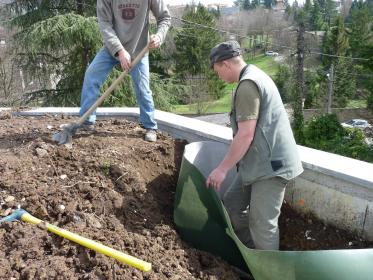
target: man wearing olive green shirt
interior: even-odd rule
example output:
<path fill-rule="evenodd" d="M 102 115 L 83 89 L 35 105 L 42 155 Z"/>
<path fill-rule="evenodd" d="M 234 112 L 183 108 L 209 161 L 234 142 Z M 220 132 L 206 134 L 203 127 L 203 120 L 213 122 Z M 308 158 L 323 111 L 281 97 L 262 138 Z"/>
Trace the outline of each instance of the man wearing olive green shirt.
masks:
<path fill-rule="evenodd" d="M 223 200 L 229 214 L 236 233 L 240 240 L 249 247 L 264 250 L 279 250 L 279 236 L 278 221 L 287 183 L 303 172 L 302 164 L 299 157 L 296 145 L 287 115 L 277 88 L 270 77 L 254 65 L 247 65 L 241 56 L 241 50 L 237 41 L 228 41 L 217 45 L 211 51 L 210 58 L 211 66 L 221 79 L 229 83 L 239 82 L 232 98 L 231 124 L 234 136 L 227 153 L 224 158 L 210 174 L 207 179 L 206 184 L 218 191 L 228 172 L 232 168 L 237 166 L 238 173 L 235 179 L 224 195 Z"/>

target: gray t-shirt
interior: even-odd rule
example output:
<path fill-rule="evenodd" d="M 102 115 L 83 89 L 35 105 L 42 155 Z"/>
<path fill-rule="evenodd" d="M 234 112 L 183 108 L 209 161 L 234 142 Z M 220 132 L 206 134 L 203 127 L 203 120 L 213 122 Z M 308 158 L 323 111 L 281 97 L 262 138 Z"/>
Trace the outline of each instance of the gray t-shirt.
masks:
<path fill-rule="evenodd" d="M 97 0 L 97 16 L 104 43 L 106 47 L 113 56 L 124 47 L 129 54 L 133 57 L 137 55 L 147 45 L 149 38 L 149 12 L 151 11 L 155 17 L 157 22 L 157 29 L 156 33 L 160 38 L 162 43 L 164 41 L 166 34 L 171 23 L 171 17 L 166 5 L 163 0 Z"/>

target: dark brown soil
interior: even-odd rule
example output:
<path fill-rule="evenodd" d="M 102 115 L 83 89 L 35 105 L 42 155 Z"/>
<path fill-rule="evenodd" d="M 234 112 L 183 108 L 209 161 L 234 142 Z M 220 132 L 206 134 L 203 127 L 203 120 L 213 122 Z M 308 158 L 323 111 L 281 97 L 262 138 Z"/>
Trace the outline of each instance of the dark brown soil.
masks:
<path fill-rule="evenodd" d="M 193 248 L 179 238 L 172 220 L 173 202 L 180 164 L 185 143 L 160 133 L 156 144 L 143 141 L 143 129 L 136 124 L 125 120 L 104 120 L 99 122 L 95 132 L 81 132 L 73 138 L 73 147 L 59 146 L 51 141 L 51 135 L 56 132 L 60 124 L 70 123 L 73 119 L 49 116 L 34 118 L 13 117 L 9 114 L 0 112 L 0 216 L 7 216 L 13 208 L 21 207 L 40 219 L 152 263 L 153 271 L 145 273 L 50 233 L 42 226 L 36 226 L 21 222 L 5 223 L 0 226 L 0 279 L 228 279 L 240 279 L 232 268 L 220 258 Z M 310 217 L 300 217 L 285 204 L 281 221 L 282 238 L 281 249 L 294 250 L 365 247 L 369 245 L 352 235 L 325 225 Z"/>
<path fill-rule="evenodd" d="M 326 224 L 317 219 L 311 214 L 301 215 L 293 210 L 285 201 L 282 207 L 282 212 L 279 223 L 280 225 L 280 249 L 293 251 L 316 250 L 339 249 L 350 249 L 373 248 L 373 242 L 369 242 L 360 237 L 358 234 L 354 234 L 348 231 L 340 229 L 331 225 Z"/>

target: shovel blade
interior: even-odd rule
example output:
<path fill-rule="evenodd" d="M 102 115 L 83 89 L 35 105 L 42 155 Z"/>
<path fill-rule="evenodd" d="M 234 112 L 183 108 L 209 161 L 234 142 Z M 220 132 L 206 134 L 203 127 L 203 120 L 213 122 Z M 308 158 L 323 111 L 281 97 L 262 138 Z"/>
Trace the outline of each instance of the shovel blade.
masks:
<path fill-rule="evenodd" d="M 68 144 L 70 144 L 72 141 L 72 135 L 67 131 L 64 130 L 60 132 L 53 135 L 52 138 L 53 141 L 58 142 L 59 145 Z"/>
<path fill-rule="evenodd" d="M 62 131 L 58 133 L 56 133 L 52 136 L 52 140 L 56 142 L 58 142 L 59 145 L 67 144 L 71 144 L 72 140 L 72 136 L 75 135 L 76 132 L 80 126 L 80 125 L 73 123 L 64 127 Z"/>

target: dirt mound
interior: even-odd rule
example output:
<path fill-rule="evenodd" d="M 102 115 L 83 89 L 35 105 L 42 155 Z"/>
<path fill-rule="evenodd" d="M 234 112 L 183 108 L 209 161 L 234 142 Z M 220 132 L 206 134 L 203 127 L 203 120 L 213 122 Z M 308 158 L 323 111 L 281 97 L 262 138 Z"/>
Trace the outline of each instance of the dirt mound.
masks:
<path fill-rule="evenodd" d="M 155 144 L 142 141 L 143 131 L 137 124 L 123 120 L 101 121 L 94 133 L 81 133 L 74 138 L 71 150 L 63 146 L 58 146 L 51 142 L 51 136 L 60 124 L 71 122 L 68 118 L 3 118 L 0 122 L 0 175 L 0 215 L 9 214 L 9 209 L 20 206 L 36 217 L 63 228 L 152 263 L 154 269 L 149 273 L 145 273 L 78 245 L 48 232 L 41 226 L 35 226 L 24 223 L 8 223 L 0 228 L 0 279 L 84 279 L 238 279 L 230 266 L 220 259 L 207 253 L 194 249 L 182 241 L 176 232 L 172 219 L 173 203 L 179 168 L 185 143 L 158 133 L 159 140 Z"/>
<path fill-rule="evenodd" d="M 232 267 L 218 257 L 195 249 L 181 240 L 177 233 L 172 220 L 173 202 L 182 155 L 185 143 L 158 132 L 157 143 L 149 143 L 142 140 L 144 130 L 134 123 L 123 120 L 100 120 L 95 132 L 82 132 L 74 137 L 72 148 L 57 145 L 51 141 L 51 136 L 61 124 L 72 122 L 69 118 L 46 117 L 34 118 L 13 117 L 5 113 L 0 119 L 0 216 L 7 216 L 13 208 L 21 207 L 38 218 L 144 260 L 152 263 L 153 271 L 145 273 L 48 232 L 43 225 L 35 226 L 25 223 L 16 222 L 3 224 L 0 228 L 0 279 L 228 279 L 240 279 Z M 300 217 L 285 204 L 281 221 L 281 247 L 288 250 L 301 249 L 355 248 L 369 246 L 364 241 L 352 235 L 327 226 L 310 217 Z"/>

